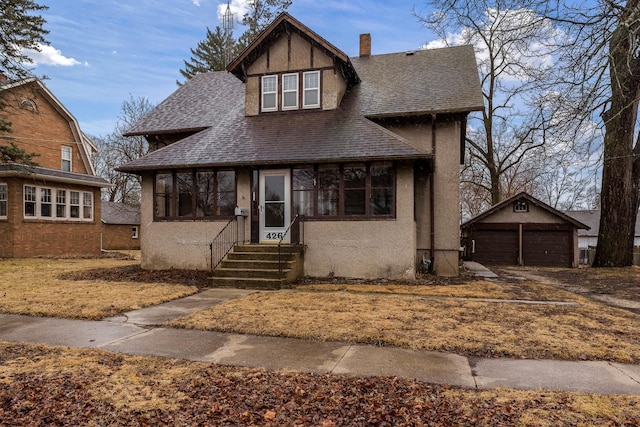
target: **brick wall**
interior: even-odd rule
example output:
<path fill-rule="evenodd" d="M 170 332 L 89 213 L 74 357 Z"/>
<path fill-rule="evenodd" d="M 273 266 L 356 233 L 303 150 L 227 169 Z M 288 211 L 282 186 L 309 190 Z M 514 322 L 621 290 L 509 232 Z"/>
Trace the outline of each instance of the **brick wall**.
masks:
<path fill-rule="evenodd" d="M 62 170 L 62 147 L 67 146 L 72 148 L 72 172 L 87 173 L 85 165 L 82 160 L 79 147 L 71 125 L 65 115 L 61 114 L 49 101 L 49 99 L 35 83 L 18 87 L 3 93 L 3 99 L 8 105 L 1 113 L 4 118 L 11 122 L 11 131 L 9 135 L 15 137 L 14 142 L 21 148 L 30 153 L 36 152 L 41 155 L 34 159 L 40 166 L 58 170 Z M 26 99 L 35 103 L 36 109 L 27 108 L 22 104 Z"/>
<path fill-rule="evenodd" d="M 0 220 L 0 257 L 7 258 L 17 258 L 47 256 L 55 257 L 64 256 L 100 256 L 100 189 L 91 187 L 63 185 L 61 184 L 36 182 L 29 178 L 12 178 L 6 179 L 0 178 L 0 182 L 6 182 L 8 186 L 8 220 Z M 23 187 L 25 183 L 31 185 L 42 185 L 94 193 L 94 220 L 89 222 L 24 219 L 23 210 Z"/>

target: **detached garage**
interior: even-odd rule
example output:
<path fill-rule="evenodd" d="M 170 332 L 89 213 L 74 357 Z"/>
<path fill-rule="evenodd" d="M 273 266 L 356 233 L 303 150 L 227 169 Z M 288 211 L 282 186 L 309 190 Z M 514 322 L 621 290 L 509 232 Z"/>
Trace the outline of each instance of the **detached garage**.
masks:
<path fill-rule="evenodd" d="M 492 207 L 483 213 L 462 224 L 462 233 L 465 249 L 465 259 L 489 265 L 518 265 L 560 267 L 577 267 L 579 263 L 578 238 L 577 229 L 589 229 L 588 226 L 578 221 L 525 193 L 521 193 Z"/>

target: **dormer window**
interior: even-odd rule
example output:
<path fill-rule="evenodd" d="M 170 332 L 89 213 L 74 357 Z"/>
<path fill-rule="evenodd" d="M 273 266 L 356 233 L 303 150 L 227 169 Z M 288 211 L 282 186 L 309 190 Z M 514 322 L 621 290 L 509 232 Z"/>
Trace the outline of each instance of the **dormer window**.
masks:
<path fill-rule="evenodd" d="M 301 108 L 306 109 L 320 108 L 321 104 L 320 99 L 320 71 L 310 71 L 299 73 L 287 73 L 279 75 L 268 75 L 262 77 L 261 85 L 261 112 L 267 112 L 297 110 Z M 282 88 L 279 94 L 279 86 Z"/>
<path fill-rule="evenodd" d="M 303 108 L 320 108 L 320 71 L 312 71 L 304 73 L 303 104 Z"/>
<path fill-rule="evenodd" d="M 262 111 L 266 112 L 271 111 L 278 111 L 278 105 L 277 100 L 278 96 L 278 81 L 277 76 L 273 75 L 268 76 L 262 76 Z"/>
<path fill-rule="evenodd" d="M 298 73 L 292 74 L 284 74 L 282 78 L 282 109 L 285 110 L 298 109 Z"/>

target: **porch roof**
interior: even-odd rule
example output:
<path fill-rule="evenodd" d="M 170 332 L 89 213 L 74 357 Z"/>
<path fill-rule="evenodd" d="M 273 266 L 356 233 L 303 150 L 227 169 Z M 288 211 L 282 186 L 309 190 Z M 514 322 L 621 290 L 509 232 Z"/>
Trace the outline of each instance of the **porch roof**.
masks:
<path fill-rule="evenodd" d="M 112 185 L 102 178 L 98 176 L 63 171 L 34 166 L 29 166 L 13 163 L 0 164 L 0 177 L 22 177 L 31 179 L 34 178 L 49 182 L 63 183 L 67 184 L 82 185 L 96 187 L 111 187 Z"/>

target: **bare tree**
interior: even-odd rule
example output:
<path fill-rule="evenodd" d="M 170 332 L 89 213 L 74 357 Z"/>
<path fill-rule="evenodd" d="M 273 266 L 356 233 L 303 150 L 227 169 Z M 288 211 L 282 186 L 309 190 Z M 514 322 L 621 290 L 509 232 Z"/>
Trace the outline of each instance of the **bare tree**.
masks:
<path fill-rule="evenodd" d="M 131 205 L 139 205 L 141 196 L 140 178 L 133 175 L 117 172 L 116 168 L 129 161 L 134 160 L 148 153 L 149 149 L 146 139 L 142 136 L 134 137 L 125 137 L 121 136 L 131 127 L 155 107 L 147 98 L 130 96 L 129 100 L 123 102 L 120 115 L 113 132 L 103 137 L 92 137 L 98 147 L 98 152 L 94 160 L 98 174 L 112 184 L 111 188 L 103 189 L 103 199 L 110 201 L 119 202 Z"/>

